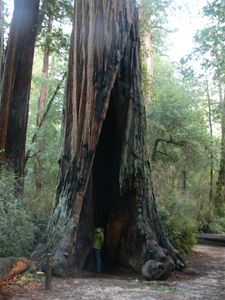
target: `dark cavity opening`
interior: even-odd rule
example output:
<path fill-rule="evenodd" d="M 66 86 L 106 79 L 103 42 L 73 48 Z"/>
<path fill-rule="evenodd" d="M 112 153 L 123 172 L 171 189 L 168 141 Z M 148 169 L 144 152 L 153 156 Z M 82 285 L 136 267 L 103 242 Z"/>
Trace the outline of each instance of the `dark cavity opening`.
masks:
<path fill-rule="evenodd" d="M 125 133 L 127 114 L 128 102 L 121 91 L 118 79 L 111 94 L 107 115 L 102 128 L 94 159 L 93 167 L 92 180 L 94 215 L 94 226 L 103 228 L 105 232 L 105 246 L 103 250 L 107 261 L 117 258 L 114 249 L 112 254 L 112 248 L 114 248 L 115 242 L 112 238 L 118 235 L 114 228 L 112 219 L 115 220 L 115 216 L 119 216 L 121 212 L 125 210 L 124 205 L 125 205 L 123 200 L 120 196 L 119 179 L 119 175 L 121 160 L 122 149 Z"/>

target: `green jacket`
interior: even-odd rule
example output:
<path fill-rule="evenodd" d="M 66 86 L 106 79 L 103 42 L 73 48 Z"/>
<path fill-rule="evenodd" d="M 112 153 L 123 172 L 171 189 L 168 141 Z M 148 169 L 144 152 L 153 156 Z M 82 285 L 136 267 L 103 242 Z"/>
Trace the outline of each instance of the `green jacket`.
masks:
<path fill-rule="evenodd" d="M 104 230 L 101 228 L 97 228 L 95 229 L 94 238 L 94 246 L 93 248 L 97 250 L 101 250 L 103 246 L 104 242 Z"/>

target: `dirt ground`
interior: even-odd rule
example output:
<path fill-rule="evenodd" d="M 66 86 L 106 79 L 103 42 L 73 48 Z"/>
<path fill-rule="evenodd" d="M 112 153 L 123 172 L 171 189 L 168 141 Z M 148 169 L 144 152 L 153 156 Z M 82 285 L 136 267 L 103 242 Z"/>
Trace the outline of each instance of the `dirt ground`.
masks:
<path fill-rule="evenodd" d="M 35 285 L 28 289 L 20 290 L 13 296 L 0 296 L 1 300 L 15 299 L 28 300 L 48 300 L 52 299 L 56 300 L 60 299 L 87 300 L 125 300 L 129 299 L 136 300 L 179 300 L 188 299 L 193 300 L 197 299 L 212 300 L 221 300 L 225 299 L 225 248 L 201 245 L 195 247 L 192 255 L 186 259 L 190 267 L 196 268 L 200 275 L 190 275 L 177 272 L 173 273 L 171 277 L 165 281 L 152 281 L 150 282 L 143 280 L 139 275 L 122 273 L 120 274 L 104 274 L 97 276 L 93 273 L 86 273 L 72 278 L 66 279 L 54 278 L 52 282 L 52 291 L 45 291 L 43 283 Z"/>

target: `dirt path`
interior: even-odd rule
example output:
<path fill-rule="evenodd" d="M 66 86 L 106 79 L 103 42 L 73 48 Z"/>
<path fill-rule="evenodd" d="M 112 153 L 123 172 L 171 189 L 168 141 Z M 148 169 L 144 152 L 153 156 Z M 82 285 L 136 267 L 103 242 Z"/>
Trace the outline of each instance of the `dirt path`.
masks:
<path fill-rule="evenodd" d="M 198 270 L 200 274 L 196 276 L 190 275 L 186 275 L 179 273 L 174 273 L 167 281 L 153 282 L 147 282 L 138 277 L 126 275 L 126 276 L 105 275 L 98 277 L 92 274 L 88 276 L 66 279 L 54 278 L 52 284 L 52 292 L 47 292 L 41 287 L 31 293 L 15 296 L 9 299 L 38 300 L 48 300 L 52 299 L 57 300 L 65 299 L 82 300 L 125 300 L 129 299 L 136 300 L 179 300 L 188 299 L 193 300 L 197 299 L 212 300 L 221 300 L 225 299 L 225 248 L 200 245 L 195 248 L 192 256 L 188 258 L 189 264 Z"/>

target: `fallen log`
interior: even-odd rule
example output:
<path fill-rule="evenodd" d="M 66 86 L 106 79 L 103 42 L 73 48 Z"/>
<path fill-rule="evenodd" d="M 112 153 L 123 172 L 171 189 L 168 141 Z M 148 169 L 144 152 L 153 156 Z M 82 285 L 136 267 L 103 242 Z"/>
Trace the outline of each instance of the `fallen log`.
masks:
<path fill-rule="evenodd" d="M 24 257 L 0 257 L 0 284 L 4 282 L 9 280 L 15 276 L 24 272 L 30 269 L 32 262 L 32 261 Z"/>
<path fill-rule="evenodd" d="M 208 245 L 217 246 L 225 247 L 225 234 L 214 234 L 202 233 L 197 235 L 197 240 L 198 244 L 204 244 Z"/>

